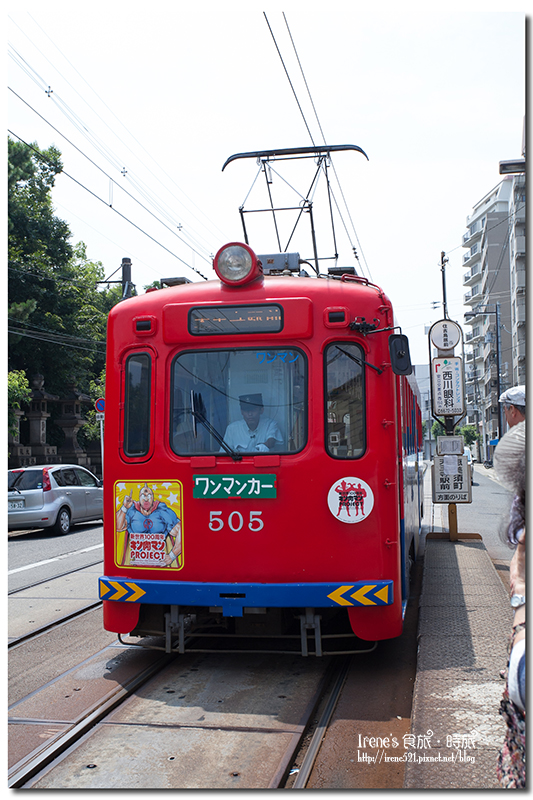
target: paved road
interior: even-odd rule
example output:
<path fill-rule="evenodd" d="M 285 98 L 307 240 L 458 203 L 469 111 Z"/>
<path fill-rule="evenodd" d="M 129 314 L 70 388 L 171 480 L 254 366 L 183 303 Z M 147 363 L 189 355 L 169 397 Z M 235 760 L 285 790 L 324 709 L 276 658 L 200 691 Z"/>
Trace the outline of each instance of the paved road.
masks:
<path fill-rule="evenodd" d="M 29 532 L 10 532 L 8 540 L 8 590 L 13 591 L 39 581 L 51 579 L 66 572 L 86 566 L 103 558 L 103 526 L 92 523 L 76 525 L 67 536 L 57 536 L 48 530 L 40 530 Z"/>

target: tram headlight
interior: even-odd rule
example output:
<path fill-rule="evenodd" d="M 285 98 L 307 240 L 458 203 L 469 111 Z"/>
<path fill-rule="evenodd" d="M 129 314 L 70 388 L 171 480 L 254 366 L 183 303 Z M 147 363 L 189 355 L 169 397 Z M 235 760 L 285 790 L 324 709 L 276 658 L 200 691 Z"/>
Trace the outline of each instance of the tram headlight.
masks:
<path fill-rule="evenodd" d="M 231 243 L 222 247 L 217 253 L 214 260 L 214 269 L 220 279 L 225 283 L 229 285 L 241 285 L 253 281 L 262 274 L 261 264 L 258 260 L 254 252 L 247 245 L 240 243 Z"/>

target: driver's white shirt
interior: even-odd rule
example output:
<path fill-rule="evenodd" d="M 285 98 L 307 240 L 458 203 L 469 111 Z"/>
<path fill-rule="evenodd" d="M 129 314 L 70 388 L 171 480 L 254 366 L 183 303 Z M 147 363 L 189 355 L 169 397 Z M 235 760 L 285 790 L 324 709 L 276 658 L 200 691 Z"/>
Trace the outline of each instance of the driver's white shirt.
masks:
<path fill-rule="evenodd" d="M 250 430 L 247 424 L 244 420 L 239 420 L 228 425 L 224 438 L 227 445 L 234 450 L 254 451 L 259 444 L 265 445 L 269 439 L 274 439 L 278 444 L 283 444 L 283 438 L 276 422 L 268 417 L 261 417 L 255 430 Z"/>

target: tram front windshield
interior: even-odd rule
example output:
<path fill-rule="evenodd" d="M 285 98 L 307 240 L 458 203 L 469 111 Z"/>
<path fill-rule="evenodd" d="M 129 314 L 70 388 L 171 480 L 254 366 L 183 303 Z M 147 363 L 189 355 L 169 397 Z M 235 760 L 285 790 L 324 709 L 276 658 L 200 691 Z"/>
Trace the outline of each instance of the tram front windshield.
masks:
<path fill-rule="evenodd" d="M 305 446 L 307 433 L 306 413 L 307 407 L 307 365 L 304 353 L 296 349 L 239 349 L 186 352 L 177 356 L 173 363 L 171 391 L 171 448 L 179 455 L 229 454 L 234 453 L 249 454 L 298 452 Z"/>

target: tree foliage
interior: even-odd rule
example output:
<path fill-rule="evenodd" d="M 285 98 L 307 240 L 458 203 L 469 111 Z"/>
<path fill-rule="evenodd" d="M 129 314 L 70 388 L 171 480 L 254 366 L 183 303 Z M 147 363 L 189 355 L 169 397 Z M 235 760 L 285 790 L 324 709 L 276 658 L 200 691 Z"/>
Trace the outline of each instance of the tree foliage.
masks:
<path fill-rule="evenodd" d="M 479 433 L 474 425 L 465 425 L 454 432 L 458 435 L 463 435 L 465 445 L 468 446 L 472 445 L 476 440 L 480 438 Z M 439 421 L 435 421 L 431 429 L 433 437 L 436 441 L 437 436 L 445 436 L 446 432 L 443 424 Z"/>
<path fill-rule="evenodd" d="M 17 431 L 16 417 L 15 410 L 20 410 L 22 405 L 28 403 L 31 395 L 31 391 L 28 379 L 22 370 L 8 372 L 8 424 L 10 433 L 15 434 Z"/>
<path fill-rule="evenodd" d="M 83 391 L 87 391 L 91 379 L 103 370 L 105 362 L 105 338 L 107 313 L 120 297 L 120 289 L 99 290 L 98 283 L 104 276 L 102 263 L 87 260 L 85 244 L 72 245 L 69 225 L 54 214 L 51 194 L 56 178 L 62 171 L 61 154 L 54 146 L 44 150 L 8 139 L 8 200 L 9 232 L 8 250 L 9 334 L 9 370 L 24 371 L 29 378 L 38 373 L 44 375 L 47 391 L 61 395 L 68 383 L 74 381 Z"/>

